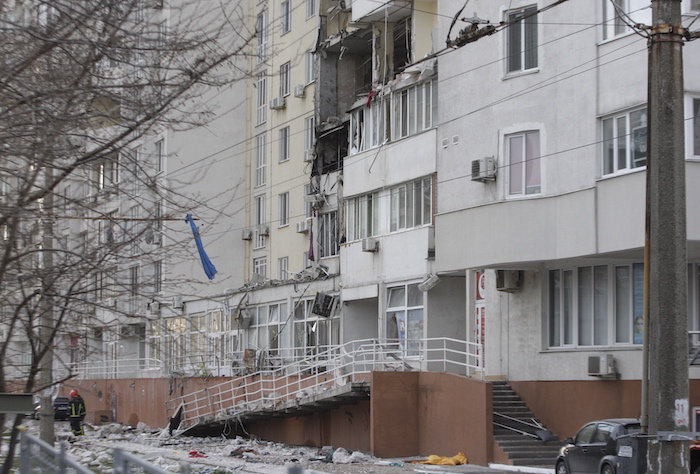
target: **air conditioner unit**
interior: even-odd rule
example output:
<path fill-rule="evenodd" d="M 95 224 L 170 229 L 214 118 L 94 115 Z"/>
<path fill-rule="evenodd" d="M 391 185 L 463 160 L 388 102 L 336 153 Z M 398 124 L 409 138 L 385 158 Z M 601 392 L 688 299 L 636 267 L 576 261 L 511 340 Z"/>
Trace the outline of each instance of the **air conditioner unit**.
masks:
<path fill-rule="evenodd" d="M 153 314 L 155 314 L 159 312 L 160 310 L 160 303 L 156 301 L 148 303 L 148 311 Z"/>
<path fill-rule="evenodd" d="M 117 305 L 117 299 L 115 298 L 108 298 L 106 301 L 106 306 L 109 307 L 116 307 Z"/>
<path fill-rule="evenodd" d="M 269 236 L 269 226 L 265 225 L 260 225 L 257 227 L 257 231 L 258 235 L 263 236 Z"/>
<path fill-rule="evenodd" d="M 296 232 L 299 233 L 305 233 L 309 231 L 309 224 L 307 220 L 299 221 L 296 225 Z"/>
<path fill-rule="evenodd" d="M 336 297 L 322 292 L 318 292 L 315 297 L 313 303 L 311 313 L 319 316 L 326 317 L 331 317 L 335 308 L 336 302 Z"/>
<path fill-rule="evenodd" d="M 183 300 L 182 296 L 174 296 L 173 299 L 172 305 L 174 309 L 182 309 L 184 306 Z"/>
<path fill-rule="evenodd" d="M 145 233 L 144 238 L 145 243 L 152 245 L 160 245 L 161 241 L 161 234 L 158 232 L 152 229 L 148 229 Z"/>
<path fill-rule="evenodd" d="M 242 310 L 239 314 L 235 321 L 236 321 L 237 328 L 244 329 L 245 329 L 249 328 L 252 319 L 250 315 L 247 310 Z"/>
<path fill-rule="evenodd" d="M 313 160 L 313 154 L 312 150 L 305 150 L 304 155 L 304 162 L 312 162 Z"/>
<path fill-rule="evenodd" d="M 304 98 L 305 96 L 305 86 L 303 85 L 296 85 L 294 91 L 294 96 L 298 98 Z"/>
<path fill-rule="evenodd" d="M 251 229 L 247 228 L 246 228 L 242 230 L 242 240 L 251 240 L 252 238 L 252 233 Z"/>
<path fill-rule="evenodd" d="M 270 101 L 270 108 L 276 110 L 285 108 L 286 105 L 284 97 L 276 97 Z"/>
<path fill-rule="evenodd" d="M 520 290 L 521 280 L 521 271 L 517 270 L 496 270 L 496 288 L 498 291 L 511 292 L 515 292 Z"/>
<path fill-rule="evenodd" d="M 485 157 L 483 158 L 472 161 L 472 165 L 471 180 L 483 182 L 490 181 L 494 181 L 496 177 L 496 172 L 495 159 L 492 157 Z"/>
<path fill-rule="evenodd" d="M 366 238 L 362 240 L 362 251 L 365 252 L 377 252 L 379 249 L 379 242 L 377 239 L 373 238 Z"/>
<path fill-rule="evenodd" d="M 614 357 L 609 354 L 604 355 L 588 356 L 588 375 L 595 376 L 608 376 L 615 375 L 616 371 Z"/>

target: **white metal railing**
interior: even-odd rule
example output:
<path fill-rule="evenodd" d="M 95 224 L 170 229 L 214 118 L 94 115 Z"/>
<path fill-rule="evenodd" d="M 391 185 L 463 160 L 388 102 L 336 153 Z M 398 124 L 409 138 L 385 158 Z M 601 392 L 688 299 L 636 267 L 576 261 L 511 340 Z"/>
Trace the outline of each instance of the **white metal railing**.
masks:
<path fill-rule="evenodd" d="M 419 340 L 379 340 L 373 339 L 350 342 L 342 345 L 319 349 L 311 354 L 289 360 L 277 368 L 269 368 L 253 372 L 172 400 L 166 403 L 167 414 L 172 418 L 179 411 L 179 432 L 201 423 L 232 418 L 251 412 L 282 409 L 306 398 L 322 394 L 326 391 L 350 386 L 354 383 L 367 382 L 367 375 L 374 371 L 416 371 L 445 372 L 471 376 L 477 373 L 483 376 L 480 351 L 478 344 L 449 338 L 432 338 Z M 285 352 L 294 355 L 297 348 L 277 350 L 283 361 Z"/>
<path fill-rule="evenodd" d="M 96 378 L 112 379 L 127 378 L 155 378 L 162 377 L 167 375 L 162 361 L 155 359 L 141 358 L 139 359 L 127 359 L 105 360 L 94 362 L 83 362 L 71 364 L 70 369 L 70 373 L 79 379 Z"/>

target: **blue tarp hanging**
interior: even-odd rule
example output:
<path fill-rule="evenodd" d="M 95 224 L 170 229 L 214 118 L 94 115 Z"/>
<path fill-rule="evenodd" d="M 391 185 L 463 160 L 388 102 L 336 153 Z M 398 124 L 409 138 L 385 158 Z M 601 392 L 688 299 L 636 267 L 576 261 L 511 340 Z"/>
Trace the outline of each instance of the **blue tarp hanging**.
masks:
<path fill-rule="evenodd" d="M 186 214 L 186 222 L 189 222 L 192 230 L 197 248 L 202 262 L 203 268 L 207 276 L 210 280 L 214 279 L 215 275 L 217 271 L 215 267 L 204 250 L 199 231 L 193 219 L 191 214 Z"/>

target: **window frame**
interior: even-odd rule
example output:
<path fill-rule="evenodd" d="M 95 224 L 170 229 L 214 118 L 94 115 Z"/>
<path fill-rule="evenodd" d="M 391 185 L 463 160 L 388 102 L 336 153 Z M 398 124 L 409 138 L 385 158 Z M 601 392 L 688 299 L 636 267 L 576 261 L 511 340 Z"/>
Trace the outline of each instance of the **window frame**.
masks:
<path fill-rule="evenodd" d="M 289 192 L 285 192 L 278 195 L 278 214 L 279 212 L 278 221 L 278 227 L 285 227 L 289 226 L 290 219 L 289 212 Z"/>
<path fill-rule="evenodd" d="M 537 4 L 505 11 L 506 22 L 515 21 L 508 27 L 506 36 L 505 69 L 506 75 L 509 76 L 537 71 L 539 67 L 538 43 L 539 39 L 539 28 L 538 15 L 532 13 L 537 12 Z M 527 18 L 513 21 L 520 16 L 531 15 Z M 534 46 L 528 47 L 534 43 Z"/>
<path fill-rule="evenodd" d="M 316 81 L 315 62 L 315 53 L 312 51 L 307 51 L 305 58 L 305 76 L 306 86 Z"/>
<path fill-rule="evenodd" d="M 430 225 L 432 224 L 432 216 L 434 207 L 433 196 L 433 189 L 432 176 L 422 178 L 397 185 L 389 189 L 389 232 L 392 233 Z M 420 204 L 420 210 L 416 204 Z M 417 189 L 420 194 L 416 193 Z"/>
<path fill-rule="evenodd" d="M 291 22 L 292 13 L 291 0 L 283 0 L 280 4 L 280 34 L 282 35 L 286 34 L 290 32 L 292 27 Z"/>
<path fill-rule="evenodd" d="M 614 176 L 645 169 L 647 160 L 646 139 L 648 127 L 647 106 L 635 108 L 624 112 L 603 116 L 600 121 L 601 132 L 601 177 Z M 642 164 L 634 166 L 634 162 L 643 160 L 634 158 L 637 145 L 645 153 Z M 620 167 L 620 151 L 624 147 L 625 156 L 625 167 Z M 635 122 L 633 118 L 634 114 L 639 114 L 639 121 L 647 124 L 634 127 Z M 620 133 L 620 124 L 623 119 L 625 130 Z M 611 127 L 612 135 L 608 136 L 608 123 Z M 620 139 L 624 139 L 624 144 L 621 143 Z"/>
<path fill-rule="evenodd" d="M 338 212 L 335 210 L 323 213 L 318 216 L 318 221 L 319 227 L 317 240 L 319 252 L 319 258 L 333 257 L 339 255 L 339 247 L 338 216 Z"/>
<path fill-rule="evenodd" d="M 267 162 L 266 157 L 266 132 L 255 136 L 256 143 L 255 152 L 254 188 L 260 187 L 266 185 Z"/>
<path fill-rule="evenodd" d="M 257 60 L 257 64 L 260 64 L 267 60 L 268 32 L 268 13 L 266 9 L 258 14 L 256 24 L 258 42 L 256 54 Z"/>
<path fill-rule="evenodd" d="M 689 117 L 686 121 L 686 129 L 685 133 L 687 138 L 686 156 L 690 159 L 696 160 L 700 160 L 700 95 L 696 94 L 688 94 L 686 97 L 686 117 Z"/>
<path fill-rule="evenodd" d="M 259 275 L 265 278 L 267 277 L 267 256 L 259 257 L 253 259 L 253 266 L 252 273 Z"/>
<path fill-rule="evenodd" d="M 347 241 L 350 242 L 359 240 L 377 235 L 379 231 L 379 192 L 375 192 L 353 197 L 346 200 L 346 231 Z"/>
<path fill-rule="evenodd" d="M 420 357 L 423 347 L 422 341 L 425 336 L 425 294 L 418 289 L 419 282 L 408 282 L 406 283 L 388 285 L 386 289 L 386 297 L 385 320 L 387 339 L 389 341 L 397 340 L 397 347 L 407 359 Z M 411 327 L 416 321 L 410 322 L 410 313 L 421 312 L 417 327 Z M 391 297 L 394 293 L 400 298 L 401 290 L 403 290 L 402 302 Z M 414 297 L 420 296 L 420 304 L 414 304 L 417 302 L 411 300 L 412 295 Z M 420 332 L 419 337 L 415 337 L 417 332 Z M 392 323 L 392 316 L 394 319 L 395 323 Z"/>
<path fill-rule="evenodd" d="M 267 224 L 266 213 L 266 194 L 261 194 L 254 197 L 254 224 L 255 228 L 253 233 L 254 235 L 254 249 L 260 249 L 265 247 L 266 242 L 265 235 L 262 235 L 259 230 L 263 226 Z"/>
<path fill-rule="evenodd" d="M 304 126 L 305 155 L 310 154 L 312 155 L 315 143 L 316 136 L 315 135 L 315 116 L 305 117 Z"/>
<path fill-rule="evenodd" d="M 267 94 L 266 88 L 267 86 L 267 77 L 265 72 L 261 72 L 256 79 L 256 126 L 260 125 L 266 122 Z"/>
<path fill-rule="evenodd" d="M 316 11 L 316 0 L 306 0 L 306 16 L 307 20 L 315 16 L 317 12 Z"/>
<path fill-rule="evenodd" d="M 543 186 L 542 179 L 542 142 L 540 130 L 533 129 L 504 135 L 504 144 L 507 170 L 506 177 L 505 191 L 508 198 L 525 198 L 541 195 Z M 537 136 L 537 156 L 529 156 L 528 137 L 533 137 Z M 518 163 L 514 163 L 514 157 L 513 152 L 519 148 L 523 158 Z M 530 178 L 534 178 L 534 173 L 538 174 L 537 184 L 532 184 L 528 185 Z M 513 146 L 516 139 L 522 139 L 522 146 L 516 148 Z M 520 180 L 520 191 L 514 190 L 513 184 Z M 522 174 L 517 172 L 522 168 Z M 529 162 L 532 162 L 530 167 Z"/>
<path fill-rule="evenodd" d="M 280 66 L 280 73 L 279 71 L 280 79 L 280 97 L 286 97 L 290 95 L 291 85 L 291 62 L 286 62 Z"/>
<path fill-rule="evenodd" d="M 646 8 L 645 3 L 649 3 L 645 0 L 599 0 L 602 1 L 601 16 L 602 14 L 601 23 L 602 30 L 601 37 L 603 42 L 612 40 L 632 33 L 633 31 L 625 22 L 639 23 L 651 25 L 651 10 Z M 614 1 L 631 19 L 631 21 L 627 18 L 623 21 L 612 3 Z M 638 8 L 636 2 L 640 2 L 643 6 Z M 629 2 L 635 2 L 634 5 Z"/>
<path fill-rule="evenodd" d="M 286 126 L 279 129 L 279 157 L 278 162 L 282 163 L 290 160 L 290 150 L 291 140 L 290 127 Z"/>

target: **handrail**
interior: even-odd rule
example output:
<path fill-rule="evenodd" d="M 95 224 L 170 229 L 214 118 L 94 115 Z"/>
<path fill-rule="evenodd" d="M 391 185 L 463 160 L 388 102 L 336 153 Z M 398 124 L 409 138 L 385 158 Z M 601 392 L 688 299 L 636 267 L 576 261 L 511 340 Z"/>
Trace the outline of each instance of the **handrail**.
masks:
<path fill-rule="evenodd" d="M 182 406 L 178 430 L 184 430 L 203 422 L 235 418 L 250 412 L 281 409 L 299 403 L 307 398 L 320 395 L 329 390 L 347 389 L 358 382 L 367 382 L 367 375 L 376 370 L 448 372 L 471 376 L 481 369 L 481 356 L 478 344 L 450 338 L 430 338 L 418 340 L 390 340 L 367 339 L 324 348 L 296 359 L 281 367 L 249 373 L 166 402 L 166 410 L 171 417 Z M 298 348 L 286 349 L 276 350 L 283 354 L 295 353 Z"/>

